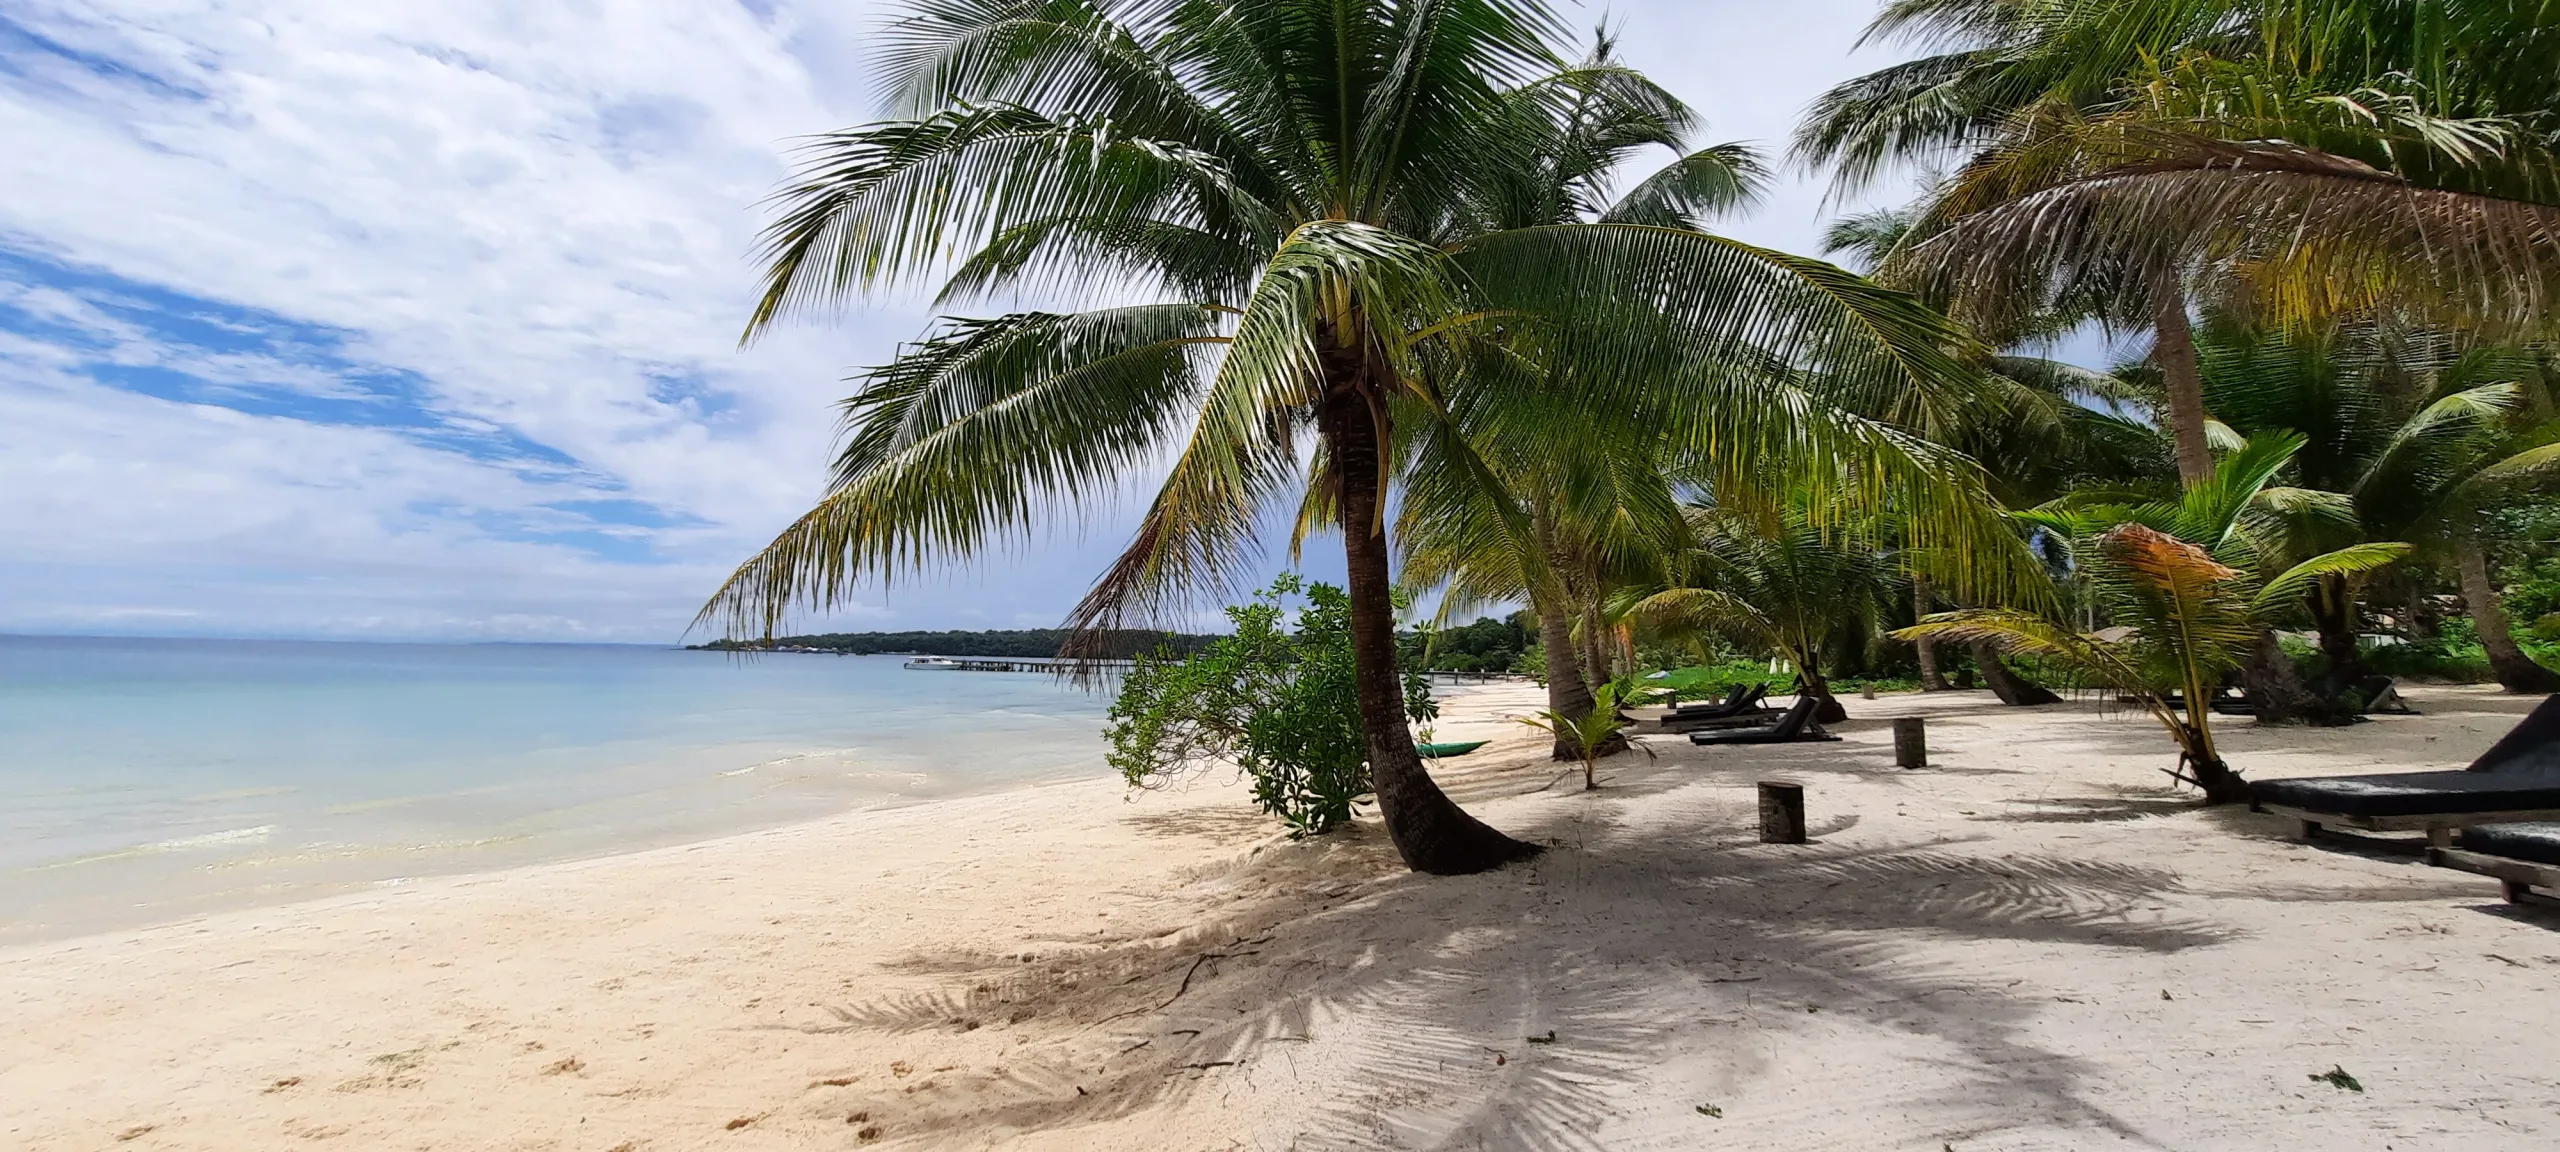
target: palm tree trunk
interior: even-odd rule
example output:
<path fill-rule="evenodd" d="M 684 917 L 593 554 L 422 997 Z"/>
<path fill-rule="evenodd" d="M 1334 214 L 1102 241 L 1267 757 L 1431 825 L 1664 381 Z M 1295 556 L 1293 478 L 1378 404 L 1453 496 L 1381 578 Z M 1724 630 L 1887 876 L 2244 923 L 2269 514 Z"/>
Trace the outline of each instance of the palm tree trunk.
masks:
<path fill-rule="evenodd" d="M 1799 656 L 1796 660 L 1803 693 L 1812 695 L 1819 701 L 1813 719 L 1820 723 L 1838 723 L 1849 719 L 1846 710 L 1831 692 L 1827 678 L 1820 671 L 1818 659 Z"/>
<path fill-rule="evenodd" d="M 2197 718 L 2181 721 L 2182 768 L 2186 770 L 2203 793 L 2206 804 L 2215 805 L 2247 802 L 2250 798 L 2248 783 L 2221 758 L 2211 739 L 2206 719 Z M 2202 704 L 2191 704 L 2191 715 L 2202 708 Z"/>
<path fill-rule="evenodd" d="M 1951 688 L 1940 670 L 1933 641 L 1924 637 L 1914 642 L 1920 673 L 1920 683 L 1923 691 L 1945 691 Z M 1929 615 L 1930 587 L 1926 578 L 1915 576 L 1913 580 L 1913 603 L 1915 623 Z"/>
<path fill-rule="evenodd" d="M 1547 684 L 1548 710 L 1562 717 L 1583 717 L 1595 709 L 1596 701 L 1575 653 L 1569 609 L 1533 592 L 1533 608 L 1537 611 Z M 1560 728 L 1555 732 L 1550 758 L 1564 763 L 1583 759 L 1578 735 Z M 1602 745 L 1601 756 L 1624 750 L 1627 742 L 1621 736 Z"/>
<path fill-rule="evenodd" d="M 1546 675 L 1548 709 L 1561 717 L 1584 717 L 1596 706 L 1591 685 L 1575 648 L 1569 598 L 1558 590 L 1533 582 L 1530 591 L 1531 605 L 1538 617 L 1542 657 Z M 1551 509 L 1542 501 L 1532 499 L 1530 509 L 1534 536 L 1553 573 L 1566 572 L 1568 560 L 1558 553 Z M 1550 757 L 1557 761 L 1580 761 L 1582 753 L 1578 736 L 1560 727 L 1555 730 Z"/>
<path fill-rule="evenodd" d="M 2339 718 L 2303 681 L 2291 657 L 2285 653 L 2273 629 L 2262 629 L 2241 670 L 2243 693 L 2254 708 L 2258 724 L 2278 725 L 2311 722 L 2326 724 L 2345 723 L 2353 717 Z"/>
<path fill-rule="evenodd" d="M 1594 688 L 1615 678 L 1609 653 L 1609 646 L 1597 598 L 1583 610 L 1582 630 L 1583 656 Z"/>
<path fill-rule="evenodd" d="M 1508 837 L 1464 812 L 1441 791 L 1423 766 L 1410 733 L 1397 662 L 1394 609 L 1383 517 L 1382 431 L 1354 372 L 1334 372 L 1318 421 L 1335 472 L 1345 550 L 1348 602 L 1358 697 L 1374 787 L 1383 821 L 1405 865 L 1416 871 L 1447 876 L 1480 872 L 1535 854 L 1539 849 Z"/>
<path fill-rule="evenodd" d="M 2333 694 L 2363 678 L 2366 672 L 2359 648 L 2359 632 L 2354 592 L 2343 576 L 2327 575 L 2320 578 L 2308 596 L 2326 667 L 2324 691 Z"/>
<path fill-rule="evenodd" d="M 2438 628 L 2428 601 L 2425 584 L 2413 577 L 2409 582 L 2406 605 L 2403 610 L 2402 629 L 2407 639 L 2413 643 L 2426 643 L 2436 639 Z"/>
<path fill-rule="evenodd" d="M 1968 647 L 1987 685 L 2003 704 L 2011 706 L 2040 706 L 2062 702 L 2058 695 L 2020 676 L 2008 668 L 1995 649 L 1988 642 L 1974 641 Z"/>
<path fill-rule="evenodd" d="M 2169 420 L 2181 482 L 2190 486 L 2211 477 L 2214 467 L 2206 432 L 2206 417 L 2198 360 L 2182 291 L 2173 283 L 2154 293 L 2155 346 L 2153 355 L 2162 370 L 2166 388 Z"/>
<path fill-rule="evenodd" d="M 2486 556 L 2476 535 L 2465 533 L 2457 543 L 2457 562 L 2464 601 L 2487 655 L 2493 674 L 2507 692 L 2524 694 L 2560 692 L 2560 675 L 2530 659 L 2516 642 L 2488 568 Z"/>

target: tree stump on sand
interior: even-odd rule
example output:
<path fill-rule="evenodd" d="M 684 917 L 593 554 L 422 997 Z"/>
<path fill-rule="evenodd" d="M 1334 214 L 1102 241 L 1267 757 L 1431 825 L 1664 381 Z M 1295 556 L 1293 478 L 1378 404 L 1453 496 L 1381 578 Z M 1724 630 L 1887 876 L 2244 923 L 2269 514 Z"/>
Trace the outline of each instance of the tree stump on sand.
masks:
<path fill-rule="evenodd" d="M 1924 719 L 1920 717 L 1903 717 L 1893 720 L 1895 763 L 1906 770 L 1927 767 L 1927 757 Z"/>
<path fill-rule="evenodd" d="M 1763 781 L 1758 783 L 1761 842 L 1768 843 L 1801 844 L 1807 840 L 1803 786 L 1799 783 L 1780 781 Z"/>

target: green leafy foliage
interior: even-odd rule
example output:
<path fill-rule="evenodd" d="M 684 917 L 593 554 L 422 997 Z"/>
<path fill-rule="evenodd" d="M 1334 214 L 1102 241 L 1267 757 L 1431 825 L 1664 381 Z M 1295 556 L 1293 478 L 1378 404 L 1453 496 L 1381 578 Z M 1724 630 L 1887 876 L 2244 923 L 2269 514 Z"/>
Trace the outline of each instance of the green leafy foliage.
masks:
<path fill-rule="evenodd" d="M 1531 649 L 1536 639 L 1517 619 L 1484 617 L 1464 626 L 1418 629 L 1409 642 L 1401 664 L 1436 671 L 1472 673 L 1500 673 L 1513 671 L 1523 653 Z"/>
<path fill-rule="evenodd" d="M 1351 821 L 1353 800 L 1370 789 L 1368 753 L 1359 713 L 1347 595 L 1340 588 L 1281 575 L 1251 602 L 1225 609 L 1235 631 L 1186 656 L 1165 649 L 1139 660 L 1110 711 L 1109 761 L 1133 786 L 1154 787 L 1190 770 L 1232 761 L 1251 777 L 1256 804 L 1303 836 L 1322 834 Z M 1408 672 L 1404 679 L 1407 717 L 1419 723 L 1437 717 L 1437 707 L 1422 676 Z M 1294 631 L 1287 625 L 1295 602 Z"/>
<path fill-rule="evenodd" d="M 2560 642 L 2560 556 L 2545 555 L 2537 558 L 2529 565 L 2508 573 L 2511 584 L 2505 598 L 2506 611 L 2536 640 L 2544 642 Z"/>
<path fill-rule="evenodd" d="M 1622 709 L 1658 702 L 1666 692 L 1628 677 L 1604 683 L 1593 691 L 1593 705 L 1587 712 L 1569 713 L 1550 708 L 1519 718 L 1518 723 L 1545 731 L 1570 742 L 1579 751 L 1585 778 L 1585 791 L 1596 788 L 1596 762 L 1633 722 L 1622 714 Z"/>
<path fill-rule="evenodd" d="M 2365 1090 L 2358 1079 L 2338 1065 L 2326 1072 L 2310 1074 L 2309 1079 L 2314 1082 L 2326 1083 L 2338 1089 L 2360 1093 Z"/>
<path fill-rule="evenodd" d="M 1691 665 L 1670 670 L 1657 677 L 1647 677 L 1647 683 L 1676 694 L 1683 702 L 1721 699 L 1735 687 L 1756 684 L 1764 684 L 1783 678 L 1784 674 L 1771 672 L 1766 660 L 1747 657 L 1734 657 L 1715 664 Z"/>

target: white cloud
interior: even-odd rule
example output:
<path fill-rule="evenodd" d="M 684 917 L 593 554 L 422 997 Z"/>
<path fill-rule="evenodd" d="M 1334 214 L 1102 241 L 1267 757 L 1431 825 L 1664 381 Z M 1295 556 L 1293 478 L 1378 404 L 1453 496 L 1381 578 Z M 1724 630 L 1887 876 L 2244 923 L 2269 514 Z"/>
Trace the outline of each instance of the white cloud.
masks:
<path fill-rule="evenodd" d="M 0 243 L 133 284 L 333 332 L 326 354 L 177 340 L 135 325 L 109 288 L 0 283 L 0 300 L 54 329 L 0 338 L 0 574 L 11 586 L 0 628 L 190 628 L 209 632 L 671 638 L 723 572 L 818 495 L 845 367 L 878 361 L 923 323 L 911 306 L 870 310 L 832 326 L 802 325 L 742 353 L 734 341 L 753 294 L 753 236 L 790 137 L 867 119 L 872 92 L 859 55 L 872 8 L 726 1 L 352 3 L 342 0 L 18 0 L 7 17 L 60 49 L 15 48 L 0 76 Z M 1627 54 L 1700 106 L 1716 136 L 1781 141 L 1806 98 L 1859 66 L 1844 55 L 1867 4 L 1643 5 L 1620 10 Z M 906 579 L 880 597 L 905 625 L 1057 619 L 1121 539 L 1108 525 L 1027 545 L 944 581 Z M 233 411 L 100 386 L 89 377 L 108 368 L 161 370 L 251 394 L 363 405 L 376 395 L 348 367 L 400 375 L 445 433 L 522 437 L 574 460 L 568 466 L 451 451 L 418 433 L 289 411 Z M 656 563 L 620 562 L 559 504 L 630 500 L 662 511 L 666 522 L 595 529 L 604 542 L 646 546 Z M 1742 235 L 1808 249 L 1819 192 L 1801 183 Z M 212 330 L 252 326 L 218 307 L 192 319 Z"/>

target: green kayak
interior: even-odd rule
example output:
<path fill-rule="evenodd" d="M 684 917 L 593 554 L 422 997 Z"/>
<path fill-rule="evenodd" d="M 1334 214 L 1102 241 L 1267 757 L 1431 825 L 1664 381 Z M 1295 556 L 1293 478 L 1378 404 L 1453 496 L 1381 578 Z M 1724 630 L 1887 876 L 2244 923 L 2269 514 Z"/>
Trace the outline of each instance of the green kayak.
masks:
<path fill-rule="evenodd" d="M 1460 756 L 1476 750 L 1486 745 L 1489 741 L 1480 740 L 1468 742 L 1432 743 L 1417 744 L 1416 749 L 1421 756 L 1432 758 L 1440 758 Z"/>

